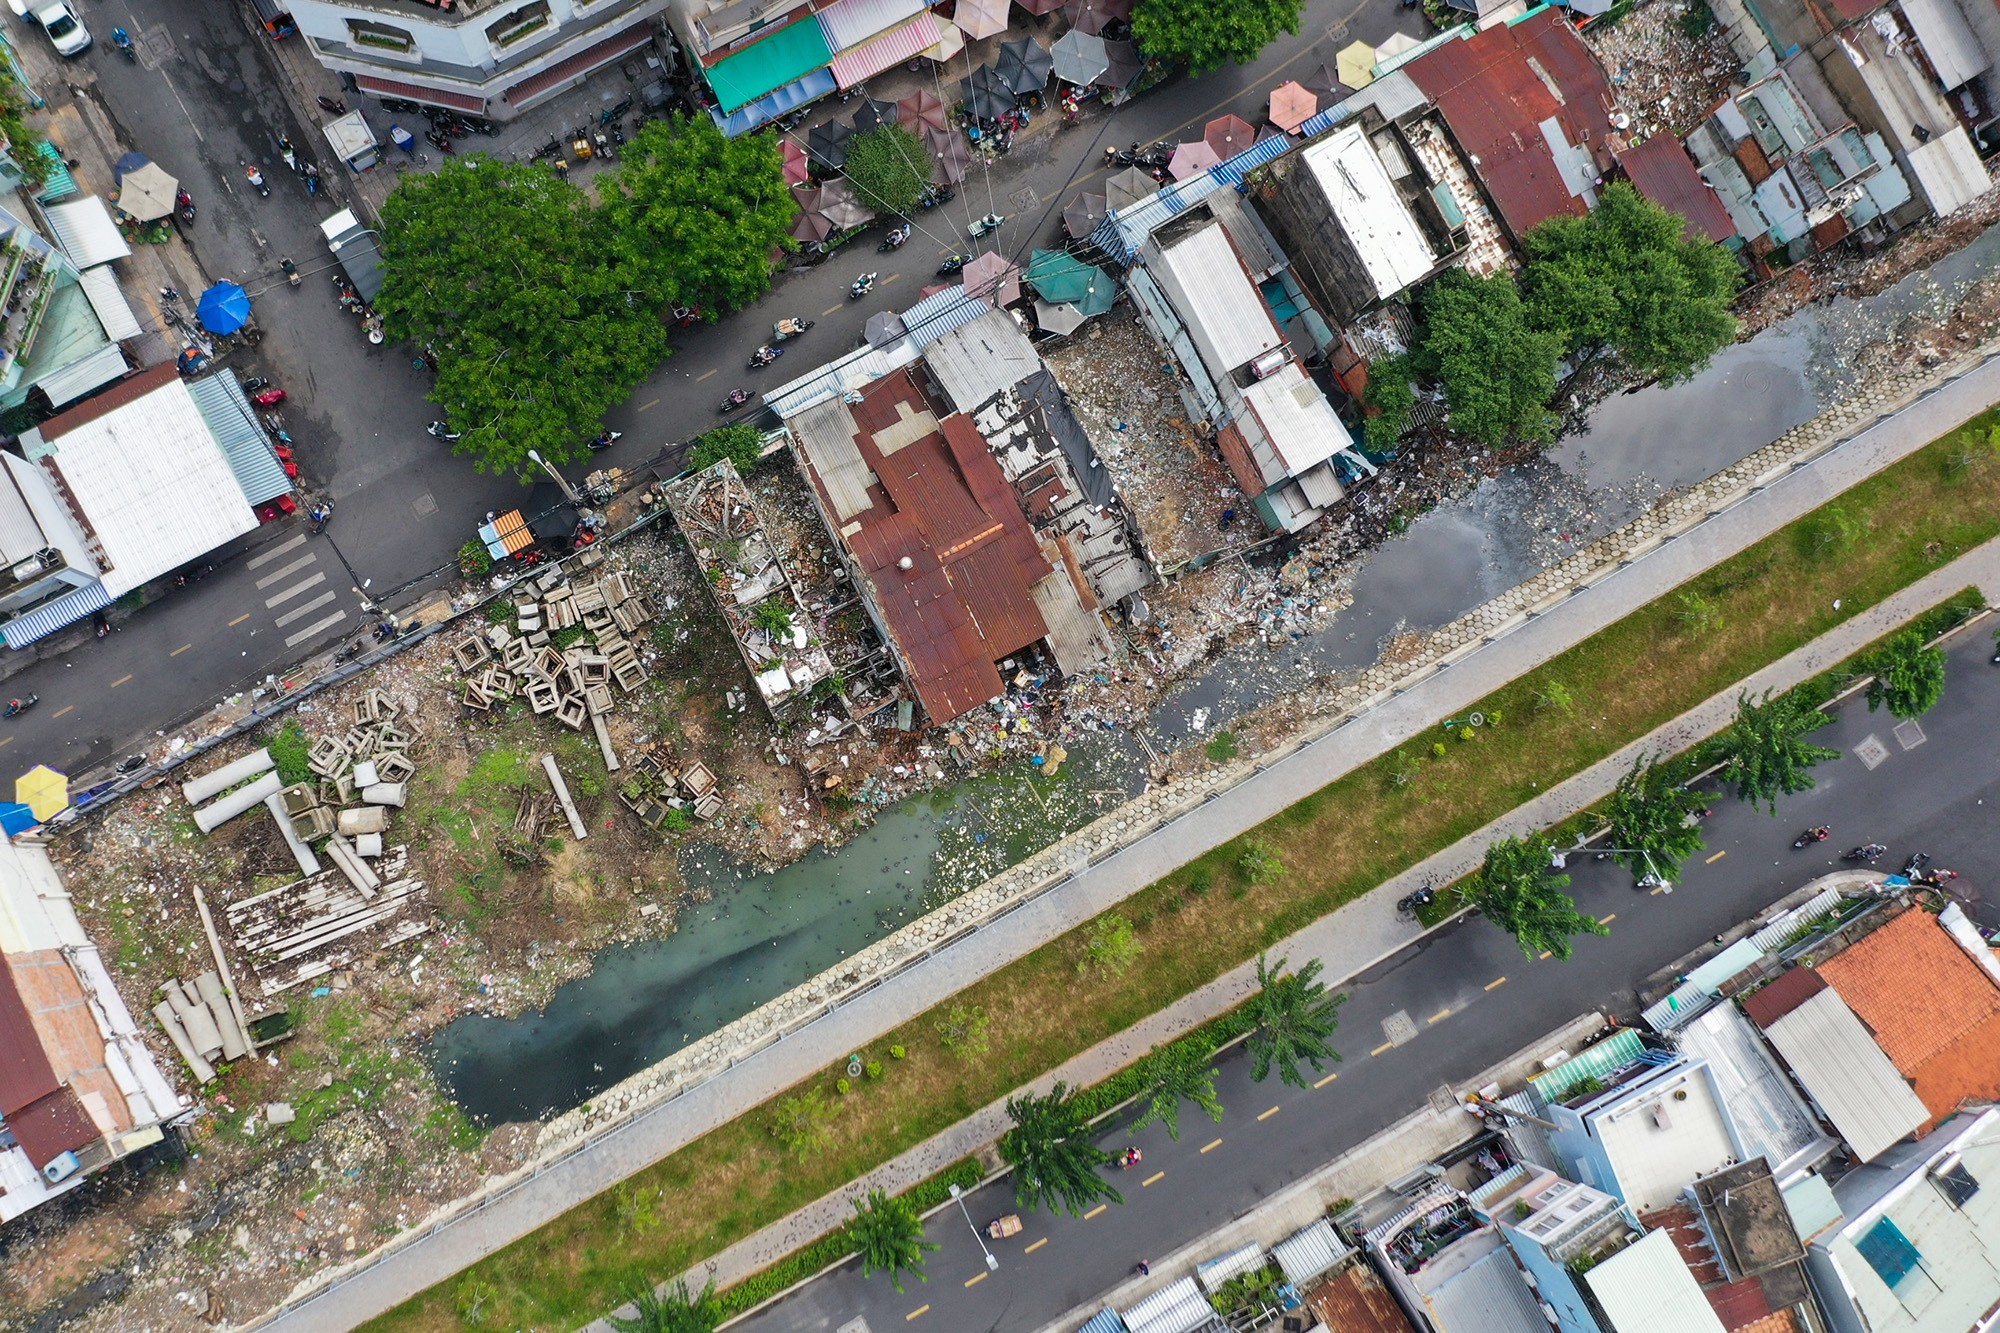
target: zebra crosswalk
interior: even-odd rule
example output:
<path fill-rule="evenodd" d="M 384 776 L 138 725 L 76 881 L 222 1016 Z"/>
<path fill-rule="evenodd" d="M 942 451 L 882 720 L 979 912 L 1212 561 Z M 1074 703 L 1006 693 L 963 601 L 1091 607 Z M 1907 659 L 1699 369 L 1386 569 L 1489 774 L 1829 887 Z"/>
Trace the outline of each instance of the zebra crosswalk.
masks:
<path fill-rule="evenodd" d="M 247 562 L 253 571 L 282 560 L 284 562 L 257 576 L 255 587 L 264 597 L 264 608 L 273 613 L 276 628 L 290 631 L 284 642 L 291 648 L 322 635 L 324 631 L 349 618 L 349 611 L 334 605 L 340 597 L 314 552 L 299 553 L 308 541 L 308 534 L 300 533 Z"/>

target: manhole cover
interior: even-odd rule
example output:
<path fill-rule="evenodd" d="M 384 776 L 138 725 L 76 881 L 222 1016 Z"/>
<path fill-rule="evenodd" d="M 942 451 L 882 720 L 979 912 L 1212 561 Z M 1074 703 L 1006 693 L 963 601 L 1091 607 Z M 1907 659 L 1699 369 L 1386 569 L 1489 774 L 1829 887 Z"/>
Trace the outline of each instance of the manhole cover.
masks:
<path fill-rule="evenodd" d="M 1911 718 L 1902 722 L 1893 728 L 1892 733 L 1903 750 L 1907 751 L 1924 743 L 1928 738 L 1917 721 Z"/>
<path fill-rule="evenodd" d="M 1871 734 L 1855 746 L 1853 752 L 1868 770 L 1873 770 L 1889 757 L 1889 750 L 1877 735 Z"/>
<path fill-rule="evenodd" d="M 1383 1030 L 1386 1040 L 1399 1045 L 1416 1037 L 1419 1030 L 1416 1023 L 1407 1010 L 1400 1010 L 1383 1020 Z"/>
<path fill-rule="evenodd" d="M 433 495 L 426 491 L 413 501 L 413 509 L 418 517 L 427 517 L 438 511 L 438 505 Z"/>
<path fill-rule="evenodd" d="M 1034 208 L 1039 204 L 1039 199 L 1036 193 L 1032 188 L 1024 187 L 1010 196 L 1010 201 L 1017 212 L 1025 212 Z"/>
<path fill-rule="evenodd" d="M 840 1325 L 836 1333 L 871 1333 L 865 1318 L 858 1317 Z"/>
<path fill-rule="evenodd" d="M 1443 1114 L 1452 1110 L 1456 1104 L 1457 1098 L 1449 1086 L 1440 1086 L 1429 1095 L 1428 1102 L 1430 1108 L 1434 1113 Z"/>

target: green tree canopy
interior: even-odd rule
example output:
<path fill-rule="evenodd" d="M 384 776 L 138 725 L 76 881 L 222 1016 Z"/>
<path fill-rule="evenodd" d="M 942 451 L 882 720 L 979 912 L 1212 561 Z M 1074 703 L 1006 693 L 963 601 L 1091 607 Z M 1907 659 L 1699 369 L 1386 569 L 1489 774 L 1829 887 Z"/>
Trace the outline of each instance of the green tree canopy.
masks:
<path fill-rule="evenodd" d="M 617 252 L 632 269 L 657 310 L 679 305 L 699 309 L 709 321 L 750 304 L 770 289 L 773 250 L 795 245 L 789 233 L 798 206 L 783 177 L 782 157 L 774 134 L 757 134 L 727 139 L 707 115 L 648 122 L 624 148 L 616 171 L 603 179 L 603 208 Z"/>
<path fill-rule="evenodd" d="M 1131 18 L 1134 42 L 1151 58 L 1166 61 L 1183 61 L 1197 74 L 1234 62 L 1248 63 L 1282 33 L 1299 33 L 1302 0 L 1139 0 Z"/>
<path fill-rule="evenodd" d="M 688 460 L 688 467 L 695 471 L 704 470 L 725 458 L 731 461 L 739 475 L 746 475 L 760 462 L 763 439 L 762 434 L 756 427 L 743 423 L 733 423 L 712 428 L 698 438 Z"/>
<path fill-rule="evenodd" d="M 1754 705 L 1746 692 L 1739 695 L 1738 715 L 1718 741 L 1725 758 L 1721 776 L 1736 787 L 1738 797 L 1763 806 L 1775 817 L 1777 797 L 1811 790 L 1816 784 L 1809 770 L 1816 764 L 1838 757 L 1838 751 L 1809 742 L 1805 736 L 1831 719 L 1792 694 L 1774 697 L 1769 690 Z"/>
<path fill-rule="evenodd" d="M 1365 443 L 1372 452 L 1384 455 L 1393 454 L 1417 404 L 1411 359 L 1406 352 L 1378 358 L 1368 366 L 1367 381 L 1363 397 L 1365 404 L 1377 409 L 1376 414 L 1367 417 L 1363 424 Z"/>
<path fill-rule="evenodd" d="M 1213 1121 L 1219 1122 L 1224 1112 L 1215 1088 L 1219 1072 L 1213 1062 L 1213 1052 L 1206 1052 L 1188 1040 L 1154 1048 L 1141 1066 L 1146 1082 L 1146 1108 L 1130 1127 L 1133 1133 L 1155 1122 L 1164 1123 L 1174 1141 L 1179 1139 L 1179 1115 L 1182 1102 L 1191 1102 Z"/>
<path fill-rule="evenodd" d="M 1275 1066 L 1283 1083 L 1298 1088 L 1309 1082 L 1298 1066 L 1306 1062 L 1316 1074 L 1328 1063 L 1342 1059 L 1328 1041 L 1337 1026 L 1337 1013 L 1346 996 L 1329 994 L 1318 977 L 1323 965 L 1315 958 L 1295 973 L 1285 971 L 1289 959 L 1281 958 L 1272 966 L 1260 955 L 1257 969 L 1260 991 L 1249 1003 L 1254 1026 L 1248 1043 L 1253 1062 L 1252 1081 L 1262 1082 Z"/>
<path fill-rule="evenodd" d="M 1621 780 L 1606 807 L 1614 858 L 1638 877 L 1655 874 L 1666 880 L 1677 879 L 1681 865 L 1704 846 L 1699 822 L 1695 815 L 1705 804 L 1705 797 L 1675 781 L 1670 769 L 1652 762 L 1652 755 L 1641 754 Z"/>
<path fill-rule="evenodd" d="M 864 1280 L 878 1269 L 888 1272 L 893 1289 L 903 1293 L 903 1275 L 907 1273 L 926 1283 L 923 1254 L 940 1248 L 939 1244 L 926 1240 L 923 1225 L 913 1205 L 905 1197 L 889 1197 L 880 1188 L 871 1190 L 865 1198 L 852 1200 L 856 1215 L 847 1229 L 862 1260 Z"/>
<path fill-rule="evenodd" d="M 1609 353 L 1618 355 L 1636 372 L 1671 383 L 1689 378 L 1734 338 L 1737 326 L 1728 309 L 1740 275 L 1735 262 L 1722 247 L 1705 238 L 1689 239 L 1684 218 L 1649 200 L 1622 180 L 1606 188 L 1589 214 L 1545 220 L 1524 238 L 1528 261 L 1525 274 L 1531 323 L 1562 338 L 1562 354 L 1572 357 L 1572 376 Z"/>
<path fill-rule="evenodd" d="M 1946 684 L 1946 657 L 1940 649 L 1926 646 L 1919 630 L 1907 629 L 1893 636 L 1865 660 L 1865 669 L 1875 676 L 1866 691 L 1870 712 L 1885 704 L 1894 716 L 1904 719 L 1914 718 L 1928 711 L 1941 699 Z"/>
<path fill-rule="evenodd" d="M 691 1293 L 683 1279 L 663 1294 L 649 1287 L 634 1290 L 628 1300 L 636 1312 L 634 1316 L 609 1315 L 606 1320 L 621 1333 L 715 1333 L 724 1315 L 712 1278 L 700 1293 Z"/>
<path fill-rule="evenodd" d="M 1077 1217 L 1099 1198 L 1122 1204 L 1122 1196 L 1099 1172 L 1115 1158 L 1090 1141 L 1086 1117 L 1067 1084 L 1058 1081 L 1046 1096 L 1026 1094 L 1008 1100 L 1007 1110 L 1015 1125 L 1000 1140 L 999 1153 L 1015 1170 L 1015 1199 L 1020 1208 L 1060 1207 Z"/>
<path fill-rule="evenodd" d="M 431 346 L 439 365 L 431 396 L 462 436 L 454 446 L 488 472 L 523 471 L 531 448 L 557 464 L 580 454 L 607 409 L 624 399 L 668 354 L 655 303 L 636 291 L 630 266 L 608 257 L 602 231 L 583 192 L 538 166 L 475 155 L 448 159 L 435 172 L 404 179 L 383 207 L 382 241 L 388 276 L 375 303 L 390 337 Z"/>
<path fill-rule="evenodd" d="M 1552 845 L 1546 834 L 1537 834 L 1527 839 L 1505 838 L 1490 845 L 1481 869 L 1472 877 L 1465 896 L 1494 924 L 1514 935 L 1525 956 L 1532 958 L 1544 951 L 1565 962 L 1573 955 L 1572 936 L 1609 934 L 1608 927 L 1580 911 L 1566 891 L 1570 876 L 1551 871 Z"/>
<path fill-rule="evenodd" d="M 1560 335 L 1534 327 L 1512 276 L 1501 272 L 1477 279 L 1455 269 L 1431 283 L 1422 302 L 1426 323 L 1422 345 L 1413 364 L 1442 385 L 1449 405 L 1451 427 L 1457 433 L 1497 449 L 1517 441 L 1546 442 L 1554 438 L 1558 418 L 1547 407 L 1556 390 L 1555 365 L 1562 349 Z"/>
<path fill-rule="evenodd" d="M 883 215 L 906 215 L 913 211 L 930 178 L 930 160 L 924 144 L 915 134 L 898 124 L 890 123 L 850 139 L 842 171 L 859 202 Z"/>

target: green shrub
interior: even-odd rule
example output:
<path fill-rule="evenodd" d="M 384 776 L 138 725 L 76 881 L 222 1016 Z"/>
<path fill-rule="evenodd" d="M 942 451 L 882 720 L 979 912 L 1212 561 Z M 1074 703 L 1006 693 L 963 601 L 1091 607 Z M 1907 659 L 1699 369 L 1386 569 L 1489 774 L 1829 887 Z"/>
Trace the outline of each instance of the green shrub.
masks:
<path fill-rule="evenodd" d="M 839 1095 L 844 1096 L 850 1092 L 851 1088 L 851 1084 L 849 1079 L 843 1076 L 836 1079 L 835 1088 Z"/>
<path fill-rule="evenodd" d="M 1218 763 L 1227 762 L 1237 757 L 1240 752 L 1237 739 L 1233 732 L 1226 730 L 1217 732 L 1206 744 L 1205 753 L 1210 761 Z"/>
<path fill-rule="evenodd" d="M 934 1027 L 942 1046 L 950 1053 L 969 1059 L 986 1053 L 989 1047 L 988 1027 L 989 1018 L 982 1006 L 954 1003 L 945 1015 L 935 1020 Z"/>
<path fill-rule="evenodd" d="M 476 539 L 467 541 L 458 550 L 457 561 L 462 576 L 469 579 L 482 577 L 492 569 L 493 561 L 484 544 Z"/>
<path fill-rule="evenodd" d="M 286 721 L 268 743 L 267 748 L 274 762 L 281 781 L 288 785 L 313 781 L 313 776 L 309 761 L 310 741 L 295 718 Z"/>
<path fill-rule="evenodd" d="M 1237 868 L 1245 880 L 1253 884 L 1264 884 L 1276 882 L 1287 872 L 1276 849 L 1267 842 L 1256 838 L 1245 843 L 1237 862 Z"/>
<path fill-rule="evenodd" d="M 884 1067 L 881 1061 L 869 1061 L 865 1066 L 865 1075 L 870 1080 L 880 1080 L 884 1074 Z"/>
<path fill-rule="evenodd" d="M 489 623 L 502 624 L 511 622 L 514 618 L 513 603 L 507 597 L 498 597 L 488 603 L 485 612 L 485 618 Z"/>
<path fill-rule="evenodd" d="M 1132 921 L 1114 910 L 1105 914 L 1094 922 L 1077 969 L 1080 976 L 1095 971 L 1115 978 L 1123 974 L 1143 949 L 1135 937 Z"/>
<path fill-rule="evenodd" d="M 906 1048 L 898 1043 L 889 1047 L 889 1053 L 892 1059 L 899 1060 L 906 1058 Z"/>
<path fill-rule="evenodd" d="M 686 831 L 691 825 L 691 819 L 687 811 L 678 807 L 669 807 L 662 821 L 661 827 L 667 831 L 678 832 Z"/>

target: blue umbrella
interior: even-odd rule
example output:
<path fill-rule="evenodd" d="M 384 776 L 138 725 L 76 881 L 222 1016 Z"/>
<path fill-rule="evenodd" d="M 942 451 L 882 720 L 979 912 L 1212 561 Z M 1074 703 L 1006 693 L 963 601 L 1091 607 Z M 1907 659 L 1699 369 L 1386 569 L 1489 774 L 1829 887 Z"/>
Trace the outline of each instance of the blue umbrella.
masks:
<path fill-rule="evenodd" d="M 114 168 L 115 175 L 119 178 L 148 164 L 150 160 L 146 155 L 136 152 L 129 152 L 117 159 Z"/>
<path fill-rule="evenodd" d="M 233 282 L 224 281 L 218 283 L 203 293 L 198 302 L 196 314 L 203 327 L 214 333 L 224 335 L 234 333 L 247 323 L 251 310 L 250 298 L 245 290 Z"/>

